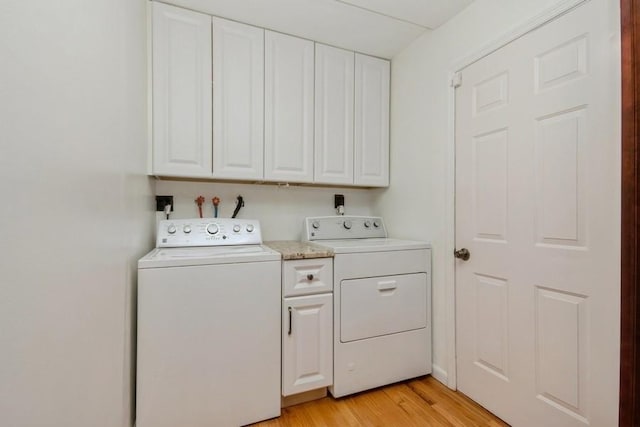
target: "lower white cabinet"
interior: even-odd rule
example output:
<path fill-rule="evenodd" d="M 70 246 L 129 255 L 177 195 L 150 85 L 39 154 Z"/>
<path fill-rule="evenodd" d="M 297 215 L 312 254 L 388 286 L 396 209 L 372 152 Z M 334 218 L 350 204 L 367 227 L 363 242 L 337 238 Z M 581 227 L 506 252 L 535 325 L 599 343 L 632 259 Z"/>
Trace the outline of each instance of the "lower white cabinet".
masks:
<path fill-rule="evenodd" d="M 329 386 L 333 384 L 333 292 L 327 292 L 314 295 L 295 296 L 289 297 L 285 290 L 282 307 L 282 396 L 289 396 Z M 283 265 L 284 271 L 288 268 L 287 263 L 293 263 L 308 262 L 317 264 L 318 260 L 311 259 L 303 261 L 285 261 Z M 283 282 L 283 289 L 292 288 Z M 324 262 L 332 262 L 330 258 Z M 329 290 L 332 291 L 332 285 Z"/>
<path fill-rule="evenodd" d="M 282 391 L 283 397 L 328 386 L 332 384 L 332 344 L 333 302 L 332 293 L 308 296 L 285 298 L 283 308 L 283 326 L 282 355 L 283 371 Z"/>

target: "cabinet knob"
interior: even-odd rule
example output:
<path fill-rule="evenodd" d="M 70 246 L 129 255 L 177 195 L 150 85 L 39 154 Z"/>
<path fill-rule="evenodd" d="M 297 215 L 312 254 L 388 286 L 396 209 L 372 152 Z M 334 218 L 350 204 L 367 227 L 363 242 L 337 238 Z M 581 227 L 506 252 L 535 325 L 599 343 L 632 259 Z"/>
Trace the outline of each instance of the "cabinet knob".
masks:
<path fill-rule="evenodd" d="M 307 276 L 307 280 L 310 281 L 312 281 L 314 279 L 314 275 L 312 274 L 308 274 Z"/>

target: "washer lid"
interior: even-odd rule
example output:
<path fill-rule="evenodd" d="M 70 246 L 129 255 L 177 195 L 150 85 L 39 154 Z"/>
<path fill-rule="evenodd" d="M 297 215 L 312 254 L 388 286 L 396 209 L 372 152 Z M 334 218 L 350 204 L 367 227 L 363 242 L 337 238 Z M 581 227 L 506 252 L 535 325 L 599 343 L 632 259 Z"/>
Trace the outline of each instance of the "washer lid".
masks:
<path fill-rule="evenodd" d="M 426 242 L 385 238 L 370 238 L 368 239 L 352 239 L 330 240 L 323 240 L 315 241 L 316 244 L 329 247 L 337 254 L 342 253 L 363 253 L 370 252 L 393 251 L 405 250 L 428 249 L 432 246 Z"/>
<path fill-rule="evenodd" d="M 221 264 L 254 262 L 273 261 L 279 261 L 281 258 L 281 254 L 263 245 L 241 245 L 238 246 L 196 247 L 174 248 L 157 248 L 153 250 L 138 261 L 138 269 L 153 268 Z"/>

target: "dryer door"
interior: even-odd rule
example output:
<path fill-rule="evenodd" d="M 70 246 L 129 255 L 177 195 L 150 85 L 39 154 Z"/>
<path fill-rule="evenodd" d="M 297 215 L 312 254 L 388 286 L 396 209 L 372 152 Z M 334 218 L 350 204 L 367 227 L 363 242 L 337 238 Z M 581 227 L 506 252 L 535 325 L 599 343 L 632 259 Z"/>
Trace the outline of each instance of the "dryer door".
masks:
<path fill-rule="evenodd" d="M 346 280 L 341 281 L 340 336 L 340 342 L 348 342 L 418 329 L 425 328 L 427 324 L 427 273 L 422 273 L 409 274 Z"/>

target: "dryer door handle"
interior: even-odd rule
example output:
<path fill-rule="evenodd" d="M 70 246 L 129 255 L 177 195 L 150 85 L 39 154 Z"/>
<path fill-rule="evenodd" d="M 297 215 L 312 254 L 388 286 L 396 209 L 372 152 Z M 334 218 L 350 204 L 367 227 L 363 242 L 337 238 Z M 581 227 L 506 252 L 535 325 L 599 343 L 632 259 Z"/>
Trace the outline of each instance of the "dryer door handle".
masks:
<path fill-rule="evenodd" d="M 391 291 L 396 289 L 397 287 L 397 283 L 394 279 L 390 281 L 382 281 L 378 282 L 377 288 L 380 292 Z"/>

